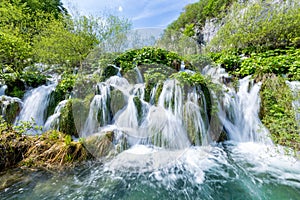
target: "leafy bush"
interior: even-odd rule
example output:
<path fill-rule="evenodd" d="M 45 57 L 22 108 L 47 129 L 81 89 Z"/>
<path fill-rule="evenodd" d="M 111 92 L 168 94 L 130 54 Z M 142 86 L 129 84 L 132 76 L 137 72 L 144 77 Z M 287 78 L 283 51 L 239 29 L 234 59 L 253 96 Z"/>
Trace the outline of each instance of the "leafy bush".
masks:
<path fill-rule="evenodd" d="M 269 129 L 272 138 L 275 143 L 290 147 L 298 151 L 300 150 L 300 129 L 297 123 L 295 116 L 295 111 L 292 106 L 293 96 L 290 89 L 283 78 L 272 75 L 268 75 L 263 83 L 260 93 L 261 101 L 261 107 L 260 116 L 264 125 Z"/>
<path fill-rule="evenodd" d="M 162 64 L 170 67 L 179 70 L 180 66 L 181 60 L 183 60 L 180 56 L 173 52 L 168 51 L 163 49 L 151 47 L 145 47 L 141 49 L 130 50 L 120 55 L 114 60 L 114 64 L 121 67 L 122 71 L 122 73 L 126 73 L 129 70 L 134 68 L 138 65 L 145 64 Z"/>
<path fill-rule="evenodd" d="M 299 1 L 291 0 L 278 3 L 269 0 L 267 1 L 259 0 L 259 1 L 240 3 L 234 3 L 231 8 L 231 12 L 226 16 L 225 21 L 226 21 L 225 25 L 221 27 L 217 34 L 208 45 L 207 50 L 213 51 L 217 51 L 235 49 L 243 49 L 250 48 L 258 50 L 281 48 L 288 46 L 297 46 L 297 42 L 300 35 L 300 5 Z"/>
<path fill-rule="evenodd" d="M 221 18 L 231 4 L 237 0 L 201 0 L 201 1 L 191 4 L 187 5 L 184 10 L 181 14 L 178 19 L 168 26 L 168 29 L 178 30 L 186 28 L 186 24 L 196 24 L 202 26 L 203 26 L 206 19 L 209 19 L 214 17 Z"/>
<path fill-rule="evenodd" d="M 279 49 L 264 51 L 266 52 L 254 53 L 254 52 L 249 55 L 245 56 L 246 55 L 240 56 L 237 51 L 224 51 L 220 53 L 214 53 L 210 54 L 211 58 L 217 63 L 223 67 L 229 72 L 240 77 L 254 74 L 259 75 L 267 73 L 282 74 L 286 74 L 290 80 L 300 80 L 300 49 L 290 48 L 285 49 Z"/>

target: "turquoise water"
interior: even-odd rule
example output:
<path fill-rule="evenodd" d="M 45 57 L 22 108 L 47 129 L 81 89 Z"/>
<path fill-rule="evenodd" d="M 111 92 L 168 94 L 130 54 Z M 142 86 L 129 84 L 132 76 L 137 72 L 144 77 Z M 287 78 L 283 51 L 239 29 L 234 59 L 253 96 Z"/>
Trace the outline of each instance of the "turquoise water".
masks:
<path fill-rule="evenodd" d="M 182 150 L 172 151 L 142 146 L 137 146 L 120 154 L 103 164 L 99 162 L 92 162 L 61 174 L 41 171 L 25 173 L 20 180 L 0 192 L 1 199 L 28 199 L 32 200 L 53 199 L 121 199 L 125 200 L 154 199 L 240 199 L 244 200 L 251 199 L 300 199 L 300 162 L 294 158 L 286 155 L 274 147 L 251 143 L 227 143 L 204 147 L 192 147 Z"/>

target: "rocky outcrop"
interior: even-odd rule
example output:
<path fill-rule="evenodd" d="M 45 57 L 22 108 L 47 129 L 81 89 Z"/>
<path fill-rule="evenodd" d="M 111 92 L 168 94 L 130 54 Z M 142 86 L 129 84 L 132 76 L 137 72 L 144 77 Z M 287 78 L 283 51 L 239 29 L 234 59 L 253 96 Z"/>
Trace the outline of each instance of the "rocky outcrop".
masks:
<path fill-rule="evenodd" d="M 216 35 L 219 30 L 224 24 L 224 20 L 222 19 L 213 18 L 211 19 L 207 19 L 205 22 L 204 26 L 201 27 L 197 26 L 195 27 L 196 39 L 197 43 L 202 47 L 208 44 Z"/>

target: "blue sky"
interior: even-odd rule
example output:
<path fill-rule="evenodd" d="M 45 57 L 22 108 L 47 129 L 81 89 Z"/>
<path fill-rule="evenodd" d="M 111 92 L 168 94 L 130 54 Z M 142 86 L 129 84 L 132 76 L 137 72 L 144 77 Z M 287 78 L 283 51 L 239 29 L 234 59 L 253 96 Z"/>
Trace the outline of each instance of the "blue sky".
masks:
<path fill-rule="evenodd" d="M 134 28 L 147 28 L 149 27 L 164 28 L 178 17 L 181 12 L 182 12 L 185 5 L 199 1 L 200 0 L 71 0 L 61 0 L 67 8 L 71 7 L 70 4 L 78 10 L 82 14 L 91 14 L 110 13 L 114 14 L 128 18 L 132 21 Z"/>

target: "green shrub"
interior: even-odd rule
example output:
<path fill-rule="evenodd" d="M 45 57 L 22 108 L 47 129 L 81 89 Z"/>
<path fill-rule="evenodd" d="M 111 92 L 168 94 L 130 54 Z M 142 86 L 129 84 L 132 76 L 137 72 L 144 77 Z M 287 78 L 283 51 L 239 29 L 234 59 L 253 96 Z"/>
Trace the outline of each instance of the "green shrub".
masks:
<path fill-rule="evenodd" d="M 141 49 L 130 50 L 120 55 L 114 60 L 114 64 L 121 67 L 122 72 L 123 74 L 139 65 L 144 64 L 162 64 L 175 69 L 179 70 L 180 66 L 181 60 L 183 60 L 180 56 L 173 52 L 168 51 L 163 49 L 151 47 L 145 47 Z"/>
<path fill-rule="evenodd" d="M 275 143 L 286 146 L 291 147 L 299 152 L 300 148 L 300 127 L 299 127 L 295 117 L 295 111 L 292 106 L 293 96 L 289 87 L 285 82 L 283 78 L 272 75 L 266 75 L 265 81 L 263 83 L 260 93 L 261 101 L 261 105 L 260 116 L 264 125 L 268 128 L 271 134 L 271 137 Z"/>
<path fill-rule="evenodd" d="M 246 48 L 266 51 L 267 49 L 284 48 L 288 46 L 300 47 L 297 42 L 300 35 L 300 5 L 299 1 L 293 0 L 285 1 L 285 3 L 275 3 L 270 0 L 265 1 L 261 0 L 260 1 L 241 3 L 234 3 L 231 8 L 231 12 L 226 16 L 225 21 L 226 21 L 225 25 L 221 27 L 217 34 L 208 45 L 207 50 L 213 51 L 217 51 L 235 49 L 246 49 Z"/>
<path fill-rule="evenodd" d="M 257 53 L 253 52 L 249 55 L 242 57 L 239 54 L 237 50 L 236 52 L 230 51 L 224 51 L 220 53 L 210 53 L 211 58 L 215 60 L 215 62 L 225 68 L 228 72 L 237 76 L 242 77 L 253 74 L 258 75 L 269 73 L 279 74 L 283 74 L 287 75 L 288 79 L 293 80 L 300 80 L 300 49 L 296 49 L 291 47 L 292 48 L 270 50 L 263 52 Z"/>

